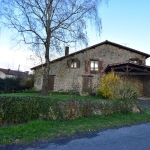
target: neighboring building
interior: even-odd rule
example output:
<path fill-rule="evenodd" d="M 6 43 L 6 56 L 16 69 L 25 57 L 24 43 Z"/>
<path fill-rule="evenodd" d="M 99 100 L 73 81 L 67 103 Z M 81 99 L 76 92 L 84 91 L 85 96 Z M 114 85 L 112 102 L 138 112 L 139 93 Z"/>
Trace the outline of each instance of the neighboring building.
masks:
<path fill-rule="evenodd" d="M 70 90 L 75 90 L 81 93 L 89 91 L 95 92 L 100 83 L 100 79 L 104 73 L 108 72 L 113 71 L 118 74 L 125 76 L 132 82 L 136 84 L 138 88 L 138 93 L 141 97 L 143 95 L 150 96 L 150 66 L 146 66 L 146 60 L 150 55 L 136 50 L 128 47 L 124 46 L 108 41 L 104 41 L 104 42 L 94 45 L 71 54 L 70 55 L 67 47 L 64 56 L 54 60 L 50 62 L 49 83 L 49 91 L 57 91 L 61 90 L 65 91 Z M 42 71 L 44 64 L 36 66 L 30 69 L 35 71 L 35 81 L 34 85 L 37 90 L 42 90 Z"/>
<path fill-rule="evenodd" d="M 14 70 L 8 69 L 6 69 L 0 68 L 0 78 L 4 79 L 8 77 L 8 78 L 17 77 L 23 77 L 28 75 L 28 71 L 24 72 Z"/>

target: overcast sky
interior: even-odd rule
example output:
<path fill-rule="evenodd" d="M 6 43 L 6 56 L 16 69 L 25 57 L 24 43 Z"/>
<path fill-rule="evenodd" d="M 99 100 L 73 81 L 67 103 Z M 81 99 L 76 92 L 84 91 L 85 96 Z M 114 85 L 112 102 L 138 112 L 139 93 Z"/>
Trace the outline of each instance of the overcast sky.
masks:
<path fill-rule="evenodd" d="M 99 12 L 102 20 L 102 31 L 100 37 L 98 35 L 93 28 L 90 28 L 88 32 L 89 38 L 89 46 L 108 40 L 140 51 L 150 54 L 150 0 L 109 0 L 108 5 L 107 5 L 103 3 L 100 8 Z M 29 51 L 25 53 L 24 48 L 20 47 L 13 47 L 11 43 L 10 32 L 9 30 L 1 30 L 0 33 L 0 68 L 4 68 L 6 69 L 8 68 L 17 70 L 18 68 L 23 71 L 30 70 L 30 68 L 34 66 L 35 62 L 31 61 L 29 57 L 33 54 Z M 150 59 L 149 58 L 146 65 L 150 65 Z"/>

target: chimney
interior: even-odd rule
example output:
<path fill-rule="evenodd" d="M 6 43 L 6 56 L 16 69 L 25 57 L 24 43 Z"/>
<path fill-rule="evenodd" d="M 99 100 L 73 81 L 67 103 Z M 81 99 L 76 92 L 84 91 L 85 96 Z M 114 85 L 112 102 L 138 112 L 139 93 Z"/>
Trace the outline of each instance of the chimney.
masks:
<path fill-rule="evenodd" d="M 69 47 L 67 45 L 65 48 L 65 56 L 69 55 Z"/>

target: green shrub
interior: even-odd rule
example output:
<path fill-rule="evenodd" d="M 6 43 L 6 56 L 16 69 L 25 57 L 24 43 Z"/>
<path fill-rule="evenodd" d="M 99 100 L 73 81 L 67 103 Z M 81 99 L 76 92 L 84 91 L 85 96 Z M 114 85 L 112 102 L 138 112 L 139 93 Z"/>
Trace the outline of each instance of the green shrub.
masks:
<path fill-rule="evenodd" d="M 132 85 L 129 81 L 128 82 L 125 78 L 121 85 L 120 92 L 120 98 L 123 99 L 137 99 L 137 91 L 136 87 L 132 82 Z"/>
<path fill-rule="evenodd" d="M 22 123 L 40 119 L 48 120 L 69 119 L 76 119 L 82 117 L 86 117 L 94 115 L 111 115 L 115 113 L 131 113 L 133 108 L 133 106 L 138 108 L 138 106 L 135 101 L 130 101 L 126 100 L 126 101 L 122 100 L 114 101 L 115 100 L 107 101 L 109 100 L 98 101 L 88 100 L 90 101 L 85 100 L 85 101 L 70 100 L 62 101 L 51 99 L 40 97 L 0 97 L 0 123 Z"/>
<path fill-rule="evenodd" d="M 25 90 L 25 89 L 29 89 L 33 87 L 33 78 L 32 78 L 29 80 L 28 80 L 24 78 L 19 78 L 20 77 L 16 78 L 9 78 L 1 79 L 0 77 L 0 93 L 12 93 Z"/>
<path fill-rule="evenodd" d="M 22 92 L 25 93 L 39 93 L 39 91 L 35 91 L 37 90 L 33 87 L 29 88 L 31 89 L 26 89 Z"/>
<path fill-rule="evenodd" d="M 38 97 L 0 97 L 0 122 L 18 123 L 31 121 L 32 120 L 36 120 L 41 118 L 42 119 L 52 119 L 51 116 L 52 115 L 49 115 L 50 110 L 48 110 L 52 107 L 55 111 L 56 106 L 56 102 L 54 100 L 50 100 Z"/>
<path fill-rule="evenodd" d="M 128 81 L 127 78 L 122 78 L 117 75 L 116 75 L 112 72 L 102 76 L 100 87 L 97 90 L 97 95 L 101 97 L 102 95 L 104 98 L 113 99 L 136 99 L 137 97 L 137 90 L 135 84 Z"/>
<path fill-rule="evenodd" d="M 20 82 L 20 86 L 25 87 L 28 89 L 32 89 L 34 86 L 34 76 L 33 75 L 29 75 L 26 79 L 26 77 L 21 78 Z"/>

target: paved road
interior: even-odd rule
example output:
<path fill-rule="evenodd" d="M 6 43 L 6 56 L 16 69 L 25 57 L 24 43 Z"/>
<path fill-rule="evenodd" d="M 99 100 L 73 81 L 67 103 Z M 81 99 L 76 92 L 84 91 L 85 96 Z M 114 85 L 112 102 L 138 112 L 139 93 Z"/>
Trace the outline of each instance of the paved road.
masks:
<path fill-rule="evenodd" d="M 138 100 L 138 103 L 143 106 L 149 106 L 150 108 L 150 100 Z"/>
<path fill-rule="evenodd" d="M 98 132 L 91 132 L 87 134 L 85 134 L 81 136 L 77 136 L 59 139 L 59 140 L 43 142 L 35 142 L 34 144 L 26 146 L 18 145 L 13 145 L 4 147 L 0 147 L 0 150 L 50 150 L 149 150 L 150 148 L 150 123 L 146 123 L 144 124 L 136 125 L 129 127 L 124 127 L 116 129 L 109 129 Z"/>

